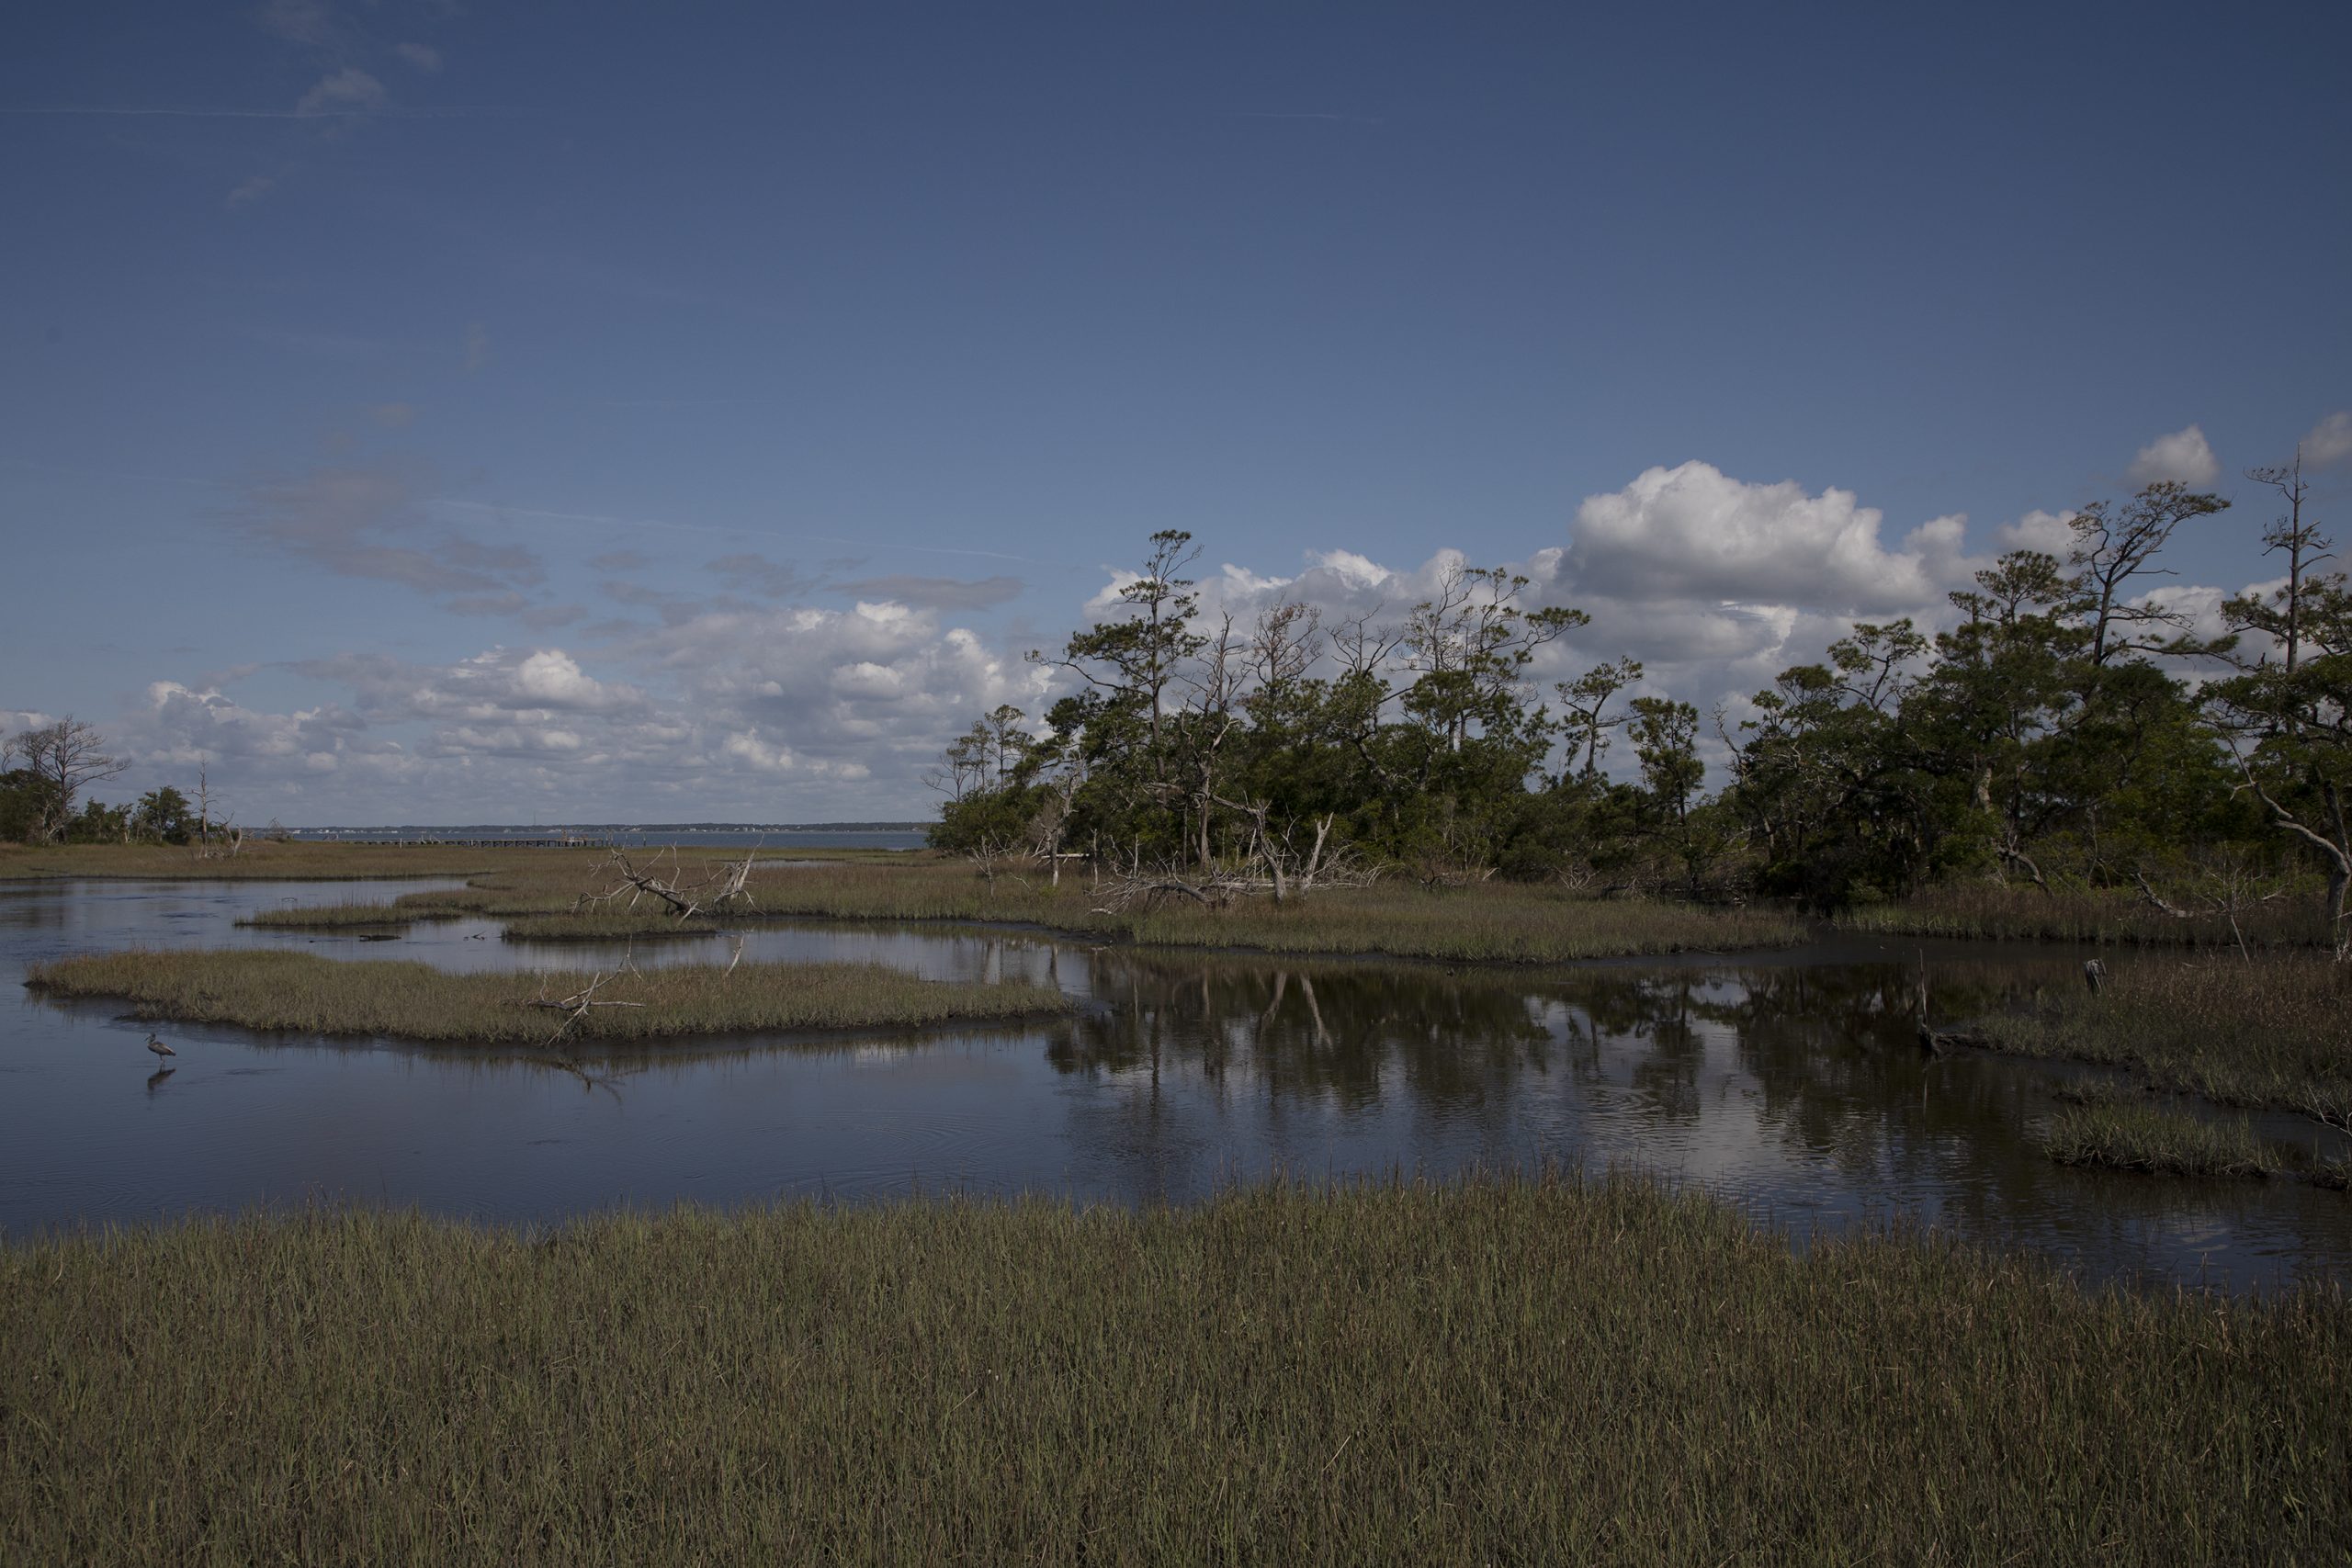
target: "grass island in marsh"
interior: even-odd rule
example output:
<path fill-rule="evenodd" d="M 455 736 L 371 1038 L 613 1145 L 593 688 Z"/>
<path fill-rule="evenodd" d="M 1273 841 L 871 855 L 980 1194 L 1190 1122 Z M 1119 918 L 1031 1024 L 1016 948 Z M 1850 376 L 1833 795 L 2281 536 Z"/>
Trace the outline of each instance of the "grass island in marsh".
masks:
<path fill-rule="evenodd" d="M 2116 964 L 2098 991 L 2071 987 L 2021 1009 L 1991 1012 L 1970 1022 L 1967 1036 L 1989 1049 L 2017 1055 L 2097 1062 L 2125 1068 L 2154 1089 L 2194 1093 L 2224 1104 L 2290 1111 L 2352 1132 L 2352 967 L 2310 952 L 2242 959 L 2233 953 Z"/>
<path fill-rule="evenodd" d="M 941 1201 L 600 1216 L 535 1233 L 367 1211 L 222 1219 L 42 1238 L 0 1252 L 0 1553 L 12 1561 L 759 1561 L 775 1548 L 820 1562 L 1493 1562 L 1950 1561 L 2322 1561 L 2352 1539 L 2352 1308 L 2333 1286 L 2243 1299 L 2087 1290 L 2048 1266 L 1907 1234 L 1817 1239 L 1802 1254 L 1724 1205 L 1620 1179 L 1542 1179 L 1320 1189 L 1275 1182 L 1182 1209 L 1073 1208 L 1058 1201 Z"/>
<path fill-rule="evenodd" d="M 1370 954 L 1471 962 L 1535 963 L 1697 951 L 1729 951 L 1790 943 L 1804 936 L 1804 922 L 1781 914 L 1653 899 L 1607 899 L 1579 896 L 1548 886 L 1491 882 L 1433 891 L 1402 881 L 1327 891 L 1283 904 L 1255 899 L 1214 911 L 1177 902 L 1107 912 L 1082 873 L 1067 874 L 1058 886 L 1043 874 L 981 874 L 967 861 L 923 855 L 754 864 L 746 898 L 686 921 L 650 897 L 577 908 L 582 894 L 605 891 L 611 884 L 594 861 L 531 863 L 473 878 L 466 889 L 417 892 L 380 905 L 336 905 L 264 911 L 251 924 L 285 929 L 392 923 L 468 914 L 500 919 L 509 938 L 523 940 L 602 939 L 709 929 L 771 917 L 940 921 L 1030 926 L 1125 942 L 1324 954 Z M 725 858 L 704 852 L 681 858 L 667 874 L 682 882 L 710 875 Z"/>
<path fill-rule="evenodd" d="M 2035 1139 L 2045 1154 L 2060 1163 L 2168 1175 L 2257 1178 L 2278 1175 L 2291 1168 L 2280 1150 L 2257 1137 L 2244 1114 L 2212 1121 L 2188 1110 L 2154 1102 L 2140 1091 L 2120 1086 L 2091 1085 L 2063 1092 L 2064 1105 L 2044 1122 Z M 2319 1174 L 2324 1181 L 2334 1169 L 2324 1166 Z"/>
<path fill-rule="evenodd" d="M 979 985 L 920 979 L 879 965 L 836 964 L 757 964 L 667 966 L 605 976 L 594 1006 L 571 1014 L 542 1005 L 579 995 L 600 977 L 588 973 L 448 973 L 413 962 L 336 962 L 307 953 L 247 949 L 224 951 L 134 951 L 69 958 L 31 967 L 25 985 L 49 996 L 123 998 L 144 1018 L 337 1035 L 365 1034 L 423 1042 L 541 1043 L 561 1027 L 574 1038 L 618 1041 L 675 1038 L 733 1032 L 916 1026 L 1033 1018 L 1069 1011 L 1073 1004 L 1057 989 L 1021 983 Z"/>

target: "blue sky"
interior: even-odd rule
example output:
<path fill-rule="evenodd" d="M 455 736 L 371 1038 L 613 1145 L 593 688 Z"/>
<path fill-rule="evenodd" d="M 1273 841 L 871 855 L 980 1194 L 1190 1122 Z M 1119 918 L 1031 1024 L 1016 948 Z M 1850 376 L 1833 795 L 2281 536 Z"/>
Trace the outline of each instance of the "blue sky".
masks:
<path fill-rule="evenodd" d="M 1990 552 L 2052 538 L 2051 515 L 2162 472 L 2207 481 L 2240 505 L 2177 551 L 2181 589 L 2233 589 L 2270 575 L 2253 538 L 2271 511 L 2241 471 L 2305 447 L 2330 516 L 2352 485 L 2352 12 L 2342 6 L 1642 7 L 1611 17 L 1565 6 L 541 6 L 277 0 L 261 6 L 56 6 L 14 20 L 0 59 L 0 500 L 14 591 L 0 633 L 0 724 L 68 713 L 98 723 L 136 764 L 107 795 L 210 774 L 249 821 L 827 818 L 922 815 L 924 763 L 983 706 L 1049 699 L 1021 651 L 1058 642 L 1155 528 L 1192 529 L 1217 605 L 1298 592 L 1335 611 L 1407 607 L 1453 557 L 1528 570 L 1534 598 L 1594 613 L 1546 676 L 1631 651 L 1673 695 L 1735 703 L 1861 615 L 1934 615 Z"/>

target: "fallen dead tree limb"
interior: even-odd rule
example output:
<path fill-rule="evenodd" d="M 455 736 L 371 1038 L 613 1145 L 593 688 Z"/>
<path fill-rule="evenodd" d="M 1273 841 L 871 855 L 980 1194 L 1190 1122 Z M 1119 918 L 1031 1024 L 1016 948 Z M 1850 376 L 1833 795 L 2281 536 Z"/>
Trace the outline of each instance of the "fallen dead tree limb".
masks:
<path fill-rule="evenodd" d="M 1168 897 L 1187 898 L 1208 909 L 1222 910 L 1241 897 L 1270 897 L 1278 905 L 1336 886 L 1366 887 L 1377 881 L 1381 869 L 1349 847 L 1334 847 L 1329 840 L 1334 818 L 1328 816 L 1316 823 L 1312 844 L 1303 853 L 1293 845 L 1288 830 L 1274 832 L 1266 826 L 1263 807 L 1251 807 L 1255 825 L 1246 858 L 1237 865 L 1200 867 L 1188 873 L 1170 864 L 1146 865 L 1135 852 L 1124 868 L 1114 867 L 1095 881 L 1096 913 L 1116 914 Z"/>
<path fill-rule="evenodd" d="M 581 894 L 572 905 L 575 913 L 626 898 L 626 908 L 634 908 L 641 898 L 651 897 L 671 908 L 682 922 L 738 899 L 755 908 L 755 900 L 746 886 L 756 852 L 748 852 L 741 861 L 729 862 L 697 883 L 684 884 L 673 846 L 671 851 L 672 874 L 666 879 L 658 874 L 658 856 L 653 869 L 639 871 L 626 852 L 616 847 L 598 869 L 618 879 L 605 891 Z"/>
<path fill-rule="evenodd" d="M 642 1009 L 646 1003 L 603 998 L 596 994 L 607 984 L 624 974 L 633 976 L 637 973 L 626 956 L 621 967 L 610 974 L 598 972 L 586 986 L 567 997 L 552 998 L 546 996 L 546 981 L 542 978 L 540 997 L 522 1002 L 525 1007 L 562 1012 L 567 1016 L 547 1043 L 554 1044 L 561 1041 L 586 1018 L 592 1010 L 598 1007 Z"/>

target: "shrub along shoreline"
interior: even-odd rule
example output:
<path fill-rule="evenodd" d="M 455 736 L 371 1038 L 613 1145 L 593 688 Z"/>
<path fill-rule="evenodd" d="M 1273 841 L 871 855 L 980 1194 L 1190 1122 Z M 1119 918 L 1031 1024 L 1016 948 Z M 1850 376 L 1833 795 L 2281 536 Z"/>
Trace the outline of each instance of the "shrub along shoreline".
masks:
<path fill-rule="evenodd" d="M 130 951 L 71 958 L 32 966 L 24 984 L 40 994 L 127 998 L 141 1018 L 334 1035 L 373 1035 L 421 1042 L 544 1043 L 571 1015 L 533 1004 L 574 996 L 598 978 L 589 972 L 456 974 L 414 962 L 341 962 L 302 953 L 245 949 L 223 951 Z M 986 985 L 924 980 L 877 964 L 780 963 L 654 967 L 608 977 L 594 993 L 597 1003 L 570 1021 L 570 1037 L 584 1040 L 636 1041 L 752 1032 L 812 1031 L 1018 1021 L 1069 1013 L 1077 1005 L 1055 988 L 1017 982 Z"/>
<path fill-rule="evenodd" d="M 1886 1232 L 1816 1240 L 1802 1254 L 1722 1204 L 1629 1180 L 1556 1178 L 1319 1189 L 1272 1183 L 1182 1209 L 1073 1208 L 1057 1201 L 944 1201 L 604 1215 L 535 1233 L 367 1210 L 225 1219 L 44 1238 L 0 1249 L 0 1555 L 11 1561 L 759 1561 L 1284 1562 L 2318 1561 L 2352 1542 L 2352 1307 L 2335 1287 L 2245 1299 L 2087 1290 L 2045 1263 Z"/>

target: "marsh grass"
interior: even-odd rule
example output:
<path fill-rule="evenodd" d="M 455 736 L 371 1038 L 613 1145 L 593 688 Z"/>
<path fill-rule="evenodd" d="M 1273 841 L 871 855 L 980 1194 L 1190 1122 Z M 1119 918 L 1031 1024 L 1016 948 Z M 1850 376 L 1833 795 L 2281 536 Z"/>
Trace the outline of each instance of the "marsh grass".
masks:
<path fill-rule="evenodd" d="M 1135 944 L 1240 949 L 1306 954 L 1370 954 L 1469 962 L 1534 963 L 1700 951 L 1728 951 L 1792 943 L 1804 935 L 1801 921 L 1771 912 L 1710 908 L 1670 901 L 1594 899 L 1544 887 L 1494 883 L 1434 894 L 1404 883 L 1330 891 L 1282 906 L 1256 899 L 1216 911 L 1178 902 L 1113 914 L 1100 911 L 1082 874 L 1069 874 L 1057 889 L 1041 878 L 1001 874 L 992 883 L 962 861 L 905 855 L 897 860 L 763 865 L 751 882 L 752 901 L 683 923 L 652 901 L 574 913 L 576 897 L 596 881 L 593 866 L 530 865 L 474 878 L 467 888 L 406 894 L 381 908 L 388 923 L 445 910 L 500 919 L 507 939 L 527 941 L 600 940 L 743 926 L 769 917 L 1014 924 Z M 256 917 L 254 923 L 292 929 L 307 924 L 300 908 Z M 688 856 L 682 874 L 690 880 L 710 869 Z"/>
<path fill-rule="evenodd" d="M 2249 947 L 2295 947 L 2323 944 L 2324 924 L 2315 914 L 2317 897 L 2257 905 L 2240 911 L 2235 931 L 2223 914 L 2202 914 L 2180 919 L 2154 908 L 2134 892 L 2114 889 L 2062 888 L 2047 894 L 2030 886 L 1967 883 L 1933 889 L 1901 901 L 1856 907 L 1836 916 L 1838 925 L 1856 931 L 1889 935 L 2070 942 L 2130 945 L 2237 947 L 2241 937 Z"/>
<path fill-rule="evenodd" d="M 368 1211 L 214 1220 L 40 1240 L 0 1251 L 0 1556 L 11 1562 L 2312 1562 L 2338 1556 L 2352 1529 L 2352 1310 L 2332 1288 L 2247 1300 L 2089 1292 L 2043 1266 L 1913 1235 L 1818 1240 L 1803 1256 L 1720 1205 L 1621 1180 L 1243 1189 L 1189 1210 L 1075 1209 L 1056 1201 L 911 1201 L 876 1206 L 604 1216 L 535 1234 Z"/>
<path fill-rule="evenodd" d="M 2222 1177 L 2267 1177 L 2288 1168 L 2278 1153 L 2255 1135 L 2245 1116 L 2212 1122 L 2184 1110 L 2155 1104 L 2132 1092 L 2109 1089 L 2103 1091 L 2076 1091 L 2066 1105 L 2046 1120 L 2036 1138 L 2044 1153 L 2058 1162 L 2153 1173 Z"/>
<path fill-rule="evenodd" d="M 2290 1110 L 2324 1117 L 2352 1115 L 2352 968 L 2318 954 L 2269 954 L 2249 962 L 2215 953 L 2193 962 L 2146 961 L 2116 965 L 2098 994 L 2070 988 L 2023 1011 L 1992 1014 L 1975 1021 L 1972 1035 L 1991 1049 L 2027 1055 L 2081 1059 L 2127 1067 L 2160 1089 L 2193 1092 L 2227 1104 Z"/>
<path fill-rule="evenodd" d="M 1299 953 L 1368 953 L 1481 961 L 1528 962 L 1760 946 L 1798 941 L 1803 927 L 1781 915 L 1666 902 L 1582 898 L 1551 888 L 1495 882 L 1443 893 L 1393 882 L 1359 889 L 1334 889 L 1281 906 L 1259 898 L 1215 911 L 1178 900 L 1114 914 L 1102 913 L 1081 875 L 1071 874 L 1056 889 L 1040 878 L 999 875 L 992 884 L 959 862 L 933 861 L 902 865 L 818 868 L 769 880 L 758 895 L 763 913 L 814 916 L 1015 922 L 1148 944 L 1248 948 Z"/>
<path fill-rule="evenodd" d="M 533 998 L 560 998 L 589 984 L 590 973 L 450 974 L 412 962 L 338 962 L 305 953 L 258 951 L 132 951 L 64 959 L 31 967 L 26 986 L 55 996 L 124 998 L 141 1018 L 231 1024 L 251 1029 L 490 1043 L 546 1042 L 563 1021 L 562 1015 L 527 1005 Z M 983 985 L 923 980 L 878 965 L 776 964 L 667 966 L 634 972 L 609 982 L 597 993 L 600 1000 L 642 1005 L 594 1007 L 571 1031 L 579 1039 L 625 1041 L 739 1032 L 912 1026 L 1035 1017 L 1069 1011 L 1073 1005 L 1057 989 L 1023 983 Z"/>
<path fill-rule="evenodd" d="M 460 919 L 468 912 L 460 908 L 406 908 L 397 902 L 347 902 L 280 908 L 257 911 L 235 922 L 242 927 L 267 929 L 333 930 L 363 927 L 378 928 L 402 927 L 420 921 Z"/>

